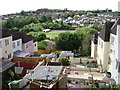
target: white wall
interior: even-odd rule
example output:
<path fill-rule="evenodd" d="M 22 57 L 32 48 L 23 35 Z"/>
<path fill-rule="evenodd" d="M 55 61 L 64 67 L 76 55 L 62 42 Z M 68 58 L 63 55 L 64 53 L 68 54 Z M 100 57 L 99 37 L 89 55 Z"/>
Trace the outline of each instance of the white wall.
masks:
<path fill-rule="evenodd" d="M 117 62 L 116 64 L 117 61 L 120 62 L 120 25 L 117 25 L 117 31 L 116 42 L 115 55 L 116 59 L 113 63 L 114 67 L 113 65 L 113 72 L 111 73 L 114 73 L 112 77 L 114 78 L 117 84 L 120 84 L 120 73 L 118 72 L 118 68 L 119 64 L 116 69 L 116 66 Z"/>
<path fill-rule="evenodd" d="M 92 40 L 91 42 L 91 57 L 95 60 L 96 60 L 97 52 L 97 44 L 94 44 Z"/>
<path fill-rule="evenodd" d="M 1 45 L 2 47 L 1 46 L 0 49 L 0 58 L 1 60 L 3 56 L 2 53 L 2 48 L 3 47 L 2 44 L 2 39 L 0 39 L 1 43 Z"/>
<path fill-rule="evenodd" d="M 15 43 L 15 48 L 13 48 L 13 52 L 14 52 L 18 50 L 22 51 L 22 39 L 19 39 L 12 42 Z M 17 43 L 19 40 L 20 44 L 18 47 Z"/>
<path fill-rule="evenodd" d="M 38 52 L 38 42 L 34 42 L 33 44 L 34 48 L 34 52 Z"/>
<path fill-rule="evenodd" d="M 11 58 L 13 58 L 13 54 L 12 41 L 12 36 L 4 38 L 2 38 L 2 55 L 4 58 L 8 58 L 8 55 L 11 54 Z M 5 40 L 9 40 L 9 45 L 5 46 Z"/>
<path fill-rule="evenodd" d="M 26 43 L 22 44 L 22 48 L 23 52 L 30 53 L 31 55 L 34 54 L 34 49 L 33 40 L 30 41 Z M 28 48 L 26 47 L 28 44 Z"/>
<path fill-rule="evenodd" d="M 103 69 L 103 71 L 107 70 L 108 60 L 108 56 L 109 46 L 109 42 L 105 42 L 99 37 L 98 36 L 98 40 L 97 53 L 97 63 L 98 65 L 102 65 L 101 69 Z"/>

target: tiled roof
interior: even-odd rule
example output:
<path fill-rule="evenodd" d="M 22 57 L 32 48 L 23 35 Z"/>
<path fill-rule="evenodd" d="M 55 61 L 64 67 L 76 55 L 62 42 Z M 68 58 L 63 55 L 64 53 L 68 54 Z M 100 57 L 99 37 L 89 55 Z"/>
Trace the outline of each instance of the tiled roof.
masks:
<path fill-rule="evenodd" d="M 111 29 L 111 33 L 116 35 L 117 29 L 117 25 L 120 25 L 120 19 L 119 17 L 117 21 L 116 21 Z"/>
<path fill-rule="evenodd" d="M 30 35 L 25 34 L 27 33 L 21 32 L 14 32 L 8 29 L 4 29 L 0 30 L 1 33 L 2 31 L 2 37 L 0 34 L 1 37 L 0 38 L 2 38 L 7 37 L 12 35 L 13 36 L 12 40 L 13 38 L 13 41 L 18 39 L 22 39 L 22 43 L 26 43 L 32 40 L 34 41 L 32 42 L 36 42 L 37 40 Z"/>
<path fill-rule="evenodd" d="M 11 34 L 8 29 L 0 29 L 0 38 L 3 38 L 11 36 Z"/>
<path fill-rule="evenodd" d="M 103 41 L 107 41 L 108 43 L 110 36 L 110 32 L 112 25 L 113 27 L 114 22 L 106 22 L 103 28 L 99 34 L 99 36 Z"/>

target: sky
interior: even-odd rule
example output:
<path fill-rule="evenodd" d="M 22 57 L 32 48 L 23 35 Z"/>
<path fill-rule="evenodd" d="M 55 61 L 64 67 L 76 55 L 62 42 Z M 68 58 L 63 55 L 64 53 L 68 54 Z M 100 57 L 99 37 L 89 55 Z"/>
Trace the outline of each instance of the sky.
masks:
<path fill-rule="evenodd" d="M 27 11 L 32 10 L 36 10 L 42 8 L 57 9 L 61 9 L 68 8 L 70 10 L 98 10 L 96 9 L 102 10 L 108 8 L 108 9 L 112 9 L 114 11 L 118 11 L 118 3 L 120 0 L 1 0 L 0 3 L 0 15 L 13 13 L 20 12 L 21 12 L 21 10 Z"/>

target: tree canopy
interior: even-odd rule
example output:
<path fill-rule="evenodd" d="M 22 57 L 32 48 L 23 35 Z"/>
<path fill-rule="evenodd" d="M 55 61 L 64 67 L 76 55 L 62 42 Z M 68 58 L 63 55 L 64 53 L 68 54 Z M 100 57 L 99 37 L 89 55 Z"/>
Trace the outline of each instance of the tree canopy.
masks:
<path fill-rule="evenodd" d="M 60 33 L 58 37 L 57 39 L 56 37 L 56 48 L 59 49 L 71 51 L 74 51 L 74 49 L 78 49 L 81 43 L 81 37 L 80 37 L 75 33 L 66 32 L 64 33 Z"/>

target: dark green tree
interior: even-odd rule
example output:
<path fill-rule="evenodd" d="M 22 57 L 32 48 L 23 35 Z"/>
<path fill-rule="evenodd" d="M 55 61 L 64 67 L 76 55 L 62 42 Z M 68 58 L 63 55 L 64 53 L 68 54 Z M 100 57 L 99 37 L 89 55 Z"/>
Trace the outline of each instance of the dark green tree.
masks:
<path fill-rule="evenodd" d="M 59 38 L 56 38 L 55 42 L 56 40 L 56 48 L 59 49 L 71 51 L 74 51 L 74 49 L 78 49 L 81 44 L 81 38 L 79 37 L 80 36 L 75 33 L 66 32 L 64 33 L 60 33 L 58 37 Z"/>

